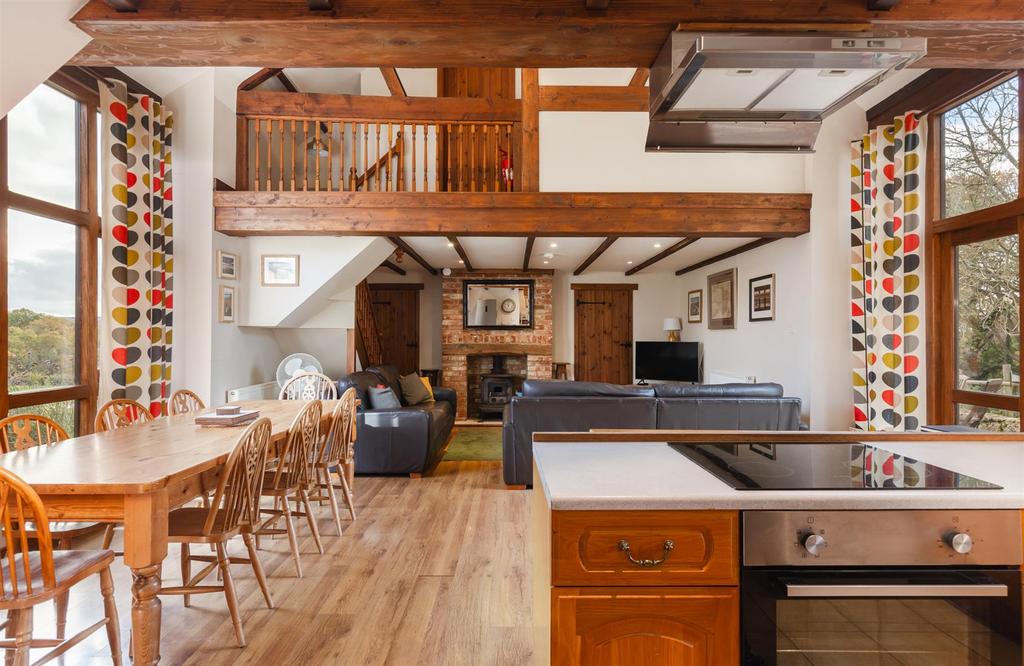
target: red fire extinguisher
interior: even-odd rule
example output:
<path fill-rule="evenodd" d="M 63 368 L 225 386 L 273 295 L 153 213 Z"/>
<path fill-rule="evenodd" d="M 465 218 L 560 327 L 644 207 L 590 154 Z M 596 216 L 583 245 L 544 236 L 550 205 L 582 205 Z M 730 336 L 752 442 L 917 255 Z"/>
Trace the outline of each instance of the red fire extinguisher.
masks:
<path fill-rule="evenodd" d="M 499 148 L 501 156 L 501 175 L 502 181 L 505 186 L 507 191 L 512 191 L 513 187 L 514 175 L 511 155 L 503 149 Z"/>

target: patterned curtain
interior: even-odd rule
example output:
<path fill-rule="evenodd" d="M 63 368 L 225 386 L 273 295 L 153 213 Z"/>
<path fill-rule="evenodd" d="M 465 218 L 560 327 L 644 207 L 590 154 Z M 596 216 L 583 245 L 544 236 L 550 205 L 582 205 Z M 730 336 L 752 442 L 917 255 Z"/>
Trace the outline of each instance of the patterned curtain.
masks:
<path fill-rule="evenodd" d="M 877 128 L 852 145 L 851 243 L 852 247 L 852 326 L 854 421 L 857 428 L 869 430 L 915 430 L 921 426 L 921 314 L 922 224 L 923 146 L 921 125 L 915 113 L 895 118 L 892 125 Z"/>
<path fill-rule="evenodd" d="M 113 81 L 111 90 L 101 85 L 102 131 L 101 171 L 102 195 L 102 298 L 100 400 L 127 398 L 146 404 L 153 415 L 164 415 L 170 391 L 171 372 L 173 281 L 171 133 L 174 121 L 170 112 L 148 96 L 130 97 L 124 83 Z"/>

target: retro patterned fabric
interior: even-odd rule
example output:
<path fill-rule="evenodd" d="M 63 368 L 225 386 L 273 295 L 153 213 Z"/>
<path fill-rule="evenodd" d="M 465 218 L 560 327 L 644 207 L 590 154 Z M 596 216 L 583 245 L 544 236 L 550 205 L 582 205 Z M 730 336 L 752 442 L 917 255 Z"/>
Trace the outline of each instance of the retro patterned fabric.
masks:
<path fill-rule="evenodd" d="M 923 195 L 923 128 L 915 113 L 895 118 L 892 125 L 879 127 L 852 144 L 851 178 L 851 296 L 854 408 L 854 424 L 864 430 L 914 430 L 922 426 L 923 410 L 921 377 L 922 281 Z"/>
<path fill-rule="evenodd" d="M 124 83 L 113 81 L 111 90 L 101 85 L 102 142 L 100 166 L 102 190 L 102 307 L 100 401 L 125 397 L 146 404 L 154 416 L 164 414 L 170 393 L 171 371 L 173 287 L 173 227 L 171 161 L 172 114 L 149 96 L 130 97 Z"/>

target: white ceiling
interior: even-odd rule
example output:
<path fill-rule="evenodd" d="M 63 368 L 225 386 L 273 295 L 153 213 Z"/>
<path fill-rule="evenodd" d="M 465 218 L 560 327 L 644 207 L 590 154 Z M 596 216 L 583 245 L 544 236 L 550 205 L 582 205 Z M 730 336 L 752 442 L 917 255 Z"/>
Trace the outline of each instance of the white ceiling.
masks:
<path fill-rule="evenodd" d="M 552 237 L 539 237 L 534 243 L 530 264 L 531 268 L 573 271 L 603 242 L 604 238 Z M 526 238 L 492 237 L 459 237 L 460 242 L 475 269 L 521 269 Z M 587 272 L 624 272 L 648 259 L 681 239 L 680 237 L 648 238 L 631 237 L 618 239 L 588 268 Z M 643 270 L 640 274 L 668 273 L 751 242 L 755 238 L 702 238 L 682 250 Z M 444 237 L 404 237 L 405 241 L 434 268 L 461 268 L 458 255 Z M 403 268 L 417 270 L 418 265 L 406 256 L 401 263 Z"/>

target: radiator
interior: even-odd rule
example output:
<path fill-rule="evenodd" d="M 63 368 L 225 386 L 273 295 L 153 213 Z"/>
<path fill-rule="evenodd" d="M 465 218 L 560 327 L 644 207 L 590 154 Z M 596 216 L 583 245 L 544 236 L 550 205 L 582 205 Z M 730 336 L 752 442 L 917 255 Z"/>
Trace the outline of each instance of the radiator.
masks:
<path fill-rule="evenodd" d="M 259 400 L 276 399 L 279 395 L 280 390 L 276 381 L 268 382 L 230 389 L 226 393 L 226 398 L 227 402 L 234 402 L 250 400 Z"/>
<path fill-rule="evenodd" d="M 742 376 L 725 372 L 711 370 L 707 372 L 704 378 L 704 383 L 709 384 L 742 383 L 757 383 L 757 376 Z"/>

